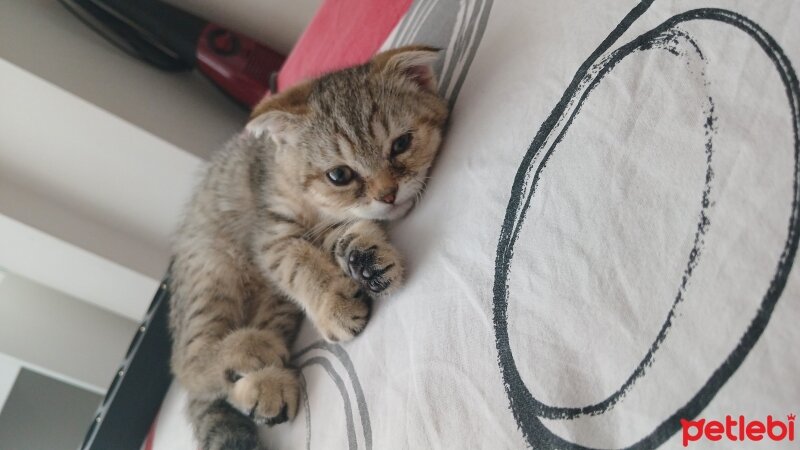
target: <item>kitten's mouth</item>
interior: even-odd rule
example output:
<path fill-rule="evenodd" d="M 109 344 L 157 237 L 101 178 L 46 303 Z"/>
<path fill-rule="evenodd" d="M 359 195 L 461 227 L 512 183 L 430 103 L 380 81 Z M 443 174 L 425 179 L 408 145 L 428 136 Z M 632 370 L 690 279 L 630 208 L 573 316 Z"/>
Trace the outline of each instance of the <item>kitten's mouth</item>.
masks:
<path fill-rule="evenodd" d="M 400 203 L 394 204 L 390 210 L 385 214 L 387 220 L 395 220 L 401 218 L 407 214 L 410 210 L 414 203 L 412 198 Z"/>
<path fill-rule="evenodd" d="M 385 221 L 392 221 L 403 217 L 411 210 L 415 202 L 415 198 L 413 196 L 397 203 L 390 204 L 374 201 L 367 205 L 355 209 L 350 213 L 362 219 Z"/>

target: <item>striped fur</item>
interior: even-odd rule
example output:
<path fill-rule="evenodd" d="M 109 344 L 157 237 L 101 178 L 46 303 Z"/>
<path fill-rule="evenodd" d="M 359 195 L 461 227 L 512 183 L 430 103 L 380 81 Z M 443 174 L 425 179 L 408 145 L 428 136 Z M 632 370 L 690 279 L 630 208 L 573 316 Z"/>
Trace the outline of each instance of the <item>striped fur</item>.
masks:
<path fill-rule="evenodd" d="M 297 372 L 288 366 L 289 348 L 304 313 L 328 341 L 343 341 L 351 339 L 367 326 L 372 298 L 389 294 L 402 283 L 403 269 L 401 258 L 388 241 L 383 222 L 404 216 L 418 198 L 441 141 L 441 131 L 448 113 L 444 102 L 437 96 L 431 67 L 437 52 L 427 48 L 411 47 L 379 55 L 364 65 L 330 74 L 273 97 L 257 107 L 248 128 L 215 155 L 187 210 L 175 239 L 170 324 L 173 337 L 172 371 L 190 394 L 190 414 L 199 443 L 206 449 L 257 449 L 256 424 L 276 424 L 296 416 L 300 389 Z M 337 186 L 325 175 L 331 168 L 347 165 L 357 174 L 346 186 Z M 409 150 L 392 155 L 393 142 L 400 136 L 410 132 Z"/>

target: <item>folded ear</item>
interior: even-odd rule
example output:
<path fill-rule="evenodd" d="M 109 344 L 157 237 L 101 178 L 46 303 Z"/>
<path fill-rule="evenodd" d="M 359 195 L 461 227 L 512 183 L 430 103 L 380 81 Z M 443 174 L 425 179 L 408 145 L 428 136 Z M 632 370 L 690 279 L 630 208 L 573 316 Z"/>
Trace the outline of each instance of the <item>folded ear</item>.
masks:
<path fill-rule="evenodd" d="M 311 88 L 311 83 L 303 83 L 278 94 L 265 98 L 254 108 L 246 128 L 251 133 L 258 137 L 267 134 L 278 144 L 295 142 L 298 127 L 305 115 L 309 113 L 308 98 Z"/>
<path fill-rule="evenodd" d="M 386 51 L 374 56 L 371 62 L 374 71 L 387 75 L 404 77 L 413 82 L 422 89 L 436 94 L 437 81 L 433 69 L 433 64 L 438 60 L 440 51 L 436 48 L 424 46 L 408 46 Z"/>

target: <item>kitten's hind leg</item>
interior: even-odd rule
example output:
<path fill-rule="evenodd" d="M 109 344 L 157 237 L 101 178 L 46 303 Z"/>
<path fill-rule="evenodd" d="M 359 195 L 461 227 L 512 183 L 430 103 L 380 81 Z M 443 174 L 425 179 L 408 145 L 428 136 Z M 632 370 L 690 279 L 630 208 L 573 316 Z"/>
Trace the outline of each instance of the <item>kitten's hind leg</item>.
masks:
<path fill-rule="evenodd" d="M 268 366 L 284 367 L 289 357 L 289 352 L 285 340 L 272 330 L 264 330 L 248 327 L 239 329 L 227 335 L 220 344 L 218 356 L 219 372 L 228 383 L 234 383 L 243 377 Z"/>
<path fill-rule="evenodd" d="M 228 402 L 259 425 L 272 425 L 282 423 L 294 418 L 298 408 L 301 385 L 298 371 L 280 366 L 267 366 L 246 375 L 234 382 L 228 396 Z"/>
<path fill-rule="evenodd" d="M 194 433 L 202 450 L 263 450 L 259 443 L 257 429 L 253 421 L 235 409 L 223 399 L 212 400 L 197 398 L 190 398 L 187 408 L 192 425 L 194 429 Z"/>
<path fill-rule="evenodd" d="M 237 267 L 224 255 L 209 248 L 177 255 L 173 268 L 172 296 L 170 306 L 170 323 L 173 338 L 172 369 L 178 380 L 190 393 L 207 398 L 216 398 L 227 394 L 226 385 L 217 361 L 220 342 L 234 330 L 241 326 L 243 319 L 243 300 L 246 296 L 241 284 Z"/>
<path fill-rule="evenodd" d="M 260 286 L 255 293 L 254 304 L 255 311 L 251 311 L 250 326 L 235 331 L 227 336 L 222 342 L 220 348 L 220 363 L 229 387 L 227 399 L 232 405 L 259 424 L 276 424 L 292 419 L 296 414 L 299 397 L 299 375 L 292 369 L 285 367 L 289 358 L 289 346 L 300 324 L 302 314 L 298 307 L 281 296 L 274 294 L 268 286 Z"/>

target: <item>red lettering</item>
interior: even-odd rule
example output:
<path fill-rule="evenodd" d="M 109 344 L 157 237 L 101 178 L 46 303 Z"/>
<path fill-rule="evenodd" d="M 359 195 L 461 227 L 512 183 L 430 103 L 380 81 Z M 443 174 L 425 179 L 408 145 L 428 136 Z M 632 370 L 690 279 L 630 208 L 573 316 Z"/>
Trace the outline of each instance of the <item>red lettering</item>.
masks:
<path fill-rule="evenodd" d="M 744 441 L 745 437 L 745 420 L 743 415 L 739 415 L 739 440 Z"/>
<path fill-rule="evenodd" d="M 733 432 L 734 428 L 736 427 L 737 423 L 730 415 L 726 415 L 726 435 L 728 439 L 732 441 L 736 441 L 738 440 L 736 436 Z"/>
<path fill-rule="evenodd" d="M 796 414 L 788 414 L 785 422 L 771 415 L 767 415 L 765 420 L 753 420 L 748 422 L 744 415 L 739 415 L 737 419 L 727 414 L 724 421 L 700 419 L 692 421 L 693 420 L 680 419 L 682 431 L 682 441 L 683 447 L 688 447 L 689 442 L 694 442 L 705 438 L 716 443 L 724 438 L 732 442 L 749 440 L 757 442 L 768 438 L 775 442 L 787 440 L 794 443 L 795 437 L 795 428 Z"/>
<path fill-rule="evenodd" d="M 684 419 L 680 419 L 682 431 L 683 446 L 687 448 L 689 441 L 697 441 L 702 436 L 703 432 L 703 426 L 705 422 L 705 418 L 697 421 L 689 421 Z M 693 426 L 697 432 L 694 435 L 690 434 L 690 430 Z"/>
<path fill-rule="evenodd" d="M 778 420 L 773 420 L 772 416 L 768 414 L 766 425 L 768 437 L 774 441 L 783 440 L 786 436 L 788 432 L 786 425 L 782 421 Z M 780 430 L 778 434 L 773 432 L 776 427 Z"/>
<path fill-rule="evenodd" d="M 751 422 L 747 424 L 746 428 L 746 432 L 748 439 L 755 441 L 759 441 L 763 439 L 763 434 L 765 431 L 765 427 L 763 423 L 757 420 Z"/>
<path fill-rule="evenodd" d="M 709 421 L 705 427 L 705 434 L 708 439 L 712 441 L 719 441 L 724 430 L 723 424 L 718 421 Z"/>

